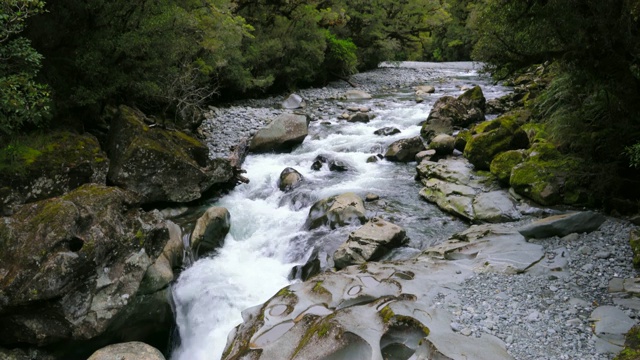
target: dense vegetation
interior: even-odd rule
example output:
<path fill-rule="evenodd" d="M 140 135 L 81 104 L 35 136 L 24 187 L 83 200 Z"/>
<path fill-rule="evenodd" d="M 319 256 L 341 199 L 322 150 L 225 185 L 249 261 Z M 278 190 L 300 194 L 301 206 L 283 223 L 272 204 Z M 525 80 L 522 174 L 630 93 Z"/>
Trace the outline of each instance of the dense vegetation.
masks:
<path fill-rule="evenodd" d="M 130 2 L 119 0 L 80 1 L 4 0 L 0 6 L 0 140 L 35 130 L 69 125 L 86 130 L 96 126 L 106 106 L 127 103 L 155 116 L 180 123 L 199 117 L 201 107 L 212 101 L 322 84 L 332 79 L 345 78 L 358 71 L 375 67 L 384 60 L 483 60 L 496 78 L 505 78 L 534 64 L 551 63 L 551 84 L 533 104 L 538 119 L 547 123 L 560 150 L 578 154 L 608 175 L 640 164 L 640 32 L 638 28 L 640 0 L 225 0 L 145 0 Z"/>

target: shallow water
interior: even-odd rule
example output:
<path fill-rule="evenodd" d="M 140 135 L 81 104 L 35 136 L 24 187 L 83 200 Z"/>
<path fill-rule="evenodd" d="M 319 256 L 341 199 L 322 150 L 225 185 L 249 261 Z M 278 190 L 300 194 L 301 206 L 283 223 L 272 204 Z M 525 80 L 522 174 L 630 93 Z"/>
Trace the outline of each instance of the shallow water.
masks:
<path fill-rule="evenodd" d="M 368 156 L 383 152 L 394 141 L 419 135 L 421 121 L 426 119 L 435 100 L 443 95 L 460 95 L 460 85 L 479 84 L 488 100 L 503 95 L 508 89 L 492 85 L 489 79 L 479 75 L 472 63 L 429 64 L 421 63 L 404 63 L 403 67 L 433 67 L 432 80 L 437 92 L 416 105 L 413 89 L 408 88 L 376 93 L 371 100 L 341 102 L 344 106 L 357 105 L 370 107 L 376 116 L 370 123 L 350 123 L 333 118 L 330 125 L 312 121 L 305 142 L 290 154 L 265 154 L 248 156 L 243 166 L 251 183 L 241 185 L 213 205 L 226 207 L 231 215 L 232 226 L 224 246 L 211 257 L 200 259 L 182 273 L 173 288 L 176 316 L 181 343 L 173 352 L 172 359 L 183 360 L 219 359 L 224 349 L 229 332 L 242 321 L 241 311 L 264 302 L 289 283 L 288 277 L 292 268 L 306 261 L 314 248 L 335 250 L 355 228 L 349 227 L 330 231 L 324 227 L 310 232 L 302 229 L 310 207 L 316 200 L 346 192 L 354 192 L 363 197 L 369 192 L 381 196 L 379 201 L 365 204 L 369 216 L 383 215 L 386 219 L 404 227 L 410 239 L 408 246 L 394 251 L 385 258 L 390 259 L 406 258 L 464 228 L 464 224 L 422 200 L 418 195 L 420 184 L 415 181 L 415 163 L 403 164 L 387 162 L 365 163 Z M 306 182 L 291 193 L 282 193 L 277 186 L 279 174 L 285 167 L 293 167 L 305 176 Z M 311 165 L 318 154 L 342 161 L 350 169 L 345 172 L 330 172 L 326 164 L 320 171 L 311 171 Z M 387 126 L 397 127 L 402 133 L 385 137 L 373 135 L 374 130 Z"/>

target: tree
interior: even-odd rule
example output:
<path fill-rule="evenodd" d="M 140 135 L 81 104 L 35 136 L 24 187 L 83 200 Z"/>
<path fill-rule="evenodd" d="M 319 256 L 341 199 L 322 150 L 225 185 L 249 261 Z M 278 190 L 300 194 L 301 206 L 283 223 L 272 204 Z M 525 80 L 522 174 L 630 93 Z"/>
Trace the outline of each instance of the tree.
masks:
<path fill-rule="evenodd" d="M 41 67 L 42 56 L 32 48 L 29 40 L 18 35 L 24 30 L 25 22 L 28 18 L 44 11 L 44 2 L 35 0 L 5 0 L 0 5 L 0 136 L 12 135 L 27 126 L 41 126 L 48 117 L 50 108 L 48 87 L 37 82 L 36 78 Z"/>

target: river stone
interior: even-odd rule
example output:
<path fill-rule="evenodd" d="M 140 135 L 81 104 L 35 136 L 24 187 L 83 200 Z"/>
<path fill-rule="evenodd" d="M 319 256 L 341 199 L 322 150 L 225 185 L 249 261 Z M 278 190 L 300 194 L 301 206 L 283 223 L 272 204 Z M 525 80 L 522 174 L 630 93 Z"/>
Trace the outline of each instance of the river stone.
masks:
<path fill-rule="evenodd" d="M 289 114 L 281 114 L 265 127 L 259 130 L 252 139 L 249 148 L 251 152 L 258 153 L 277 151 L 290 151 L 296 146 L 302 143 L 308 134 L 308 120 L 305 115 Z"/>
<path fill-rule="evenodd" d="M 158 127 L 150 128 L 143 123 L 144 114 L 127 106 L 120 106 L 118 114 L 112 121 L 109 134 L 108 151 L 111 161 L 108 178 L 113 184 L 131 191 L 139 195 L 143 203 L 166 202 L 189 202 L 200 198 L 204 192 L 216 184 L 232 184 L 235 176 L 232 165 L 228 159 L 210 160 L 208 156 L 209 151 L 206 145 L 182 132 L 165 130 Z"/>
<path fill-rule="evenodd" d="M 430 149 L 429 150 L 425 150 L 420 152 L 416 154 L 415 158 L 416 162 L 420 163 L 424 160 L 426 161 L 430 161 L 436 154 L 436 150 Z"/>
<path fill-rule="evenodd" d="M 366 159 L 366 163 L 374 163 L 379 161 L 380 159 L 379 157 L 375 155 L 371 155 Z"/>
<path fill-rule="evenodd" d="M 107 346 L 98 350 L 89 357 L 88 360 L 165 360 L 165 358 L 159 350 L 151 346 L 141 342 L 133 341 L 134 342 L 121 343 Z"/>
<path fill-rule="evenodd" d="M 416 93 L 421 92 L 421 94 L 428 94 L 433 93 L 435 92 L 435 88 L 433 86 L 427 85 L 419 85 L 421 86 L 416 86 L 413 88 Z"/>
<path fill-rule="evenodd" d="M 344 172 L 349 170 L 348 166 L 343 162 L 344 161 L 334 159 L 334 160 L 329 161 L 329 167 L 330 171 Z"/>
<path fill-rule="evenodd" d="M 301 185 L 304 180 L 304 177 L 298 171 L 290 167 L 286 167 L 281 173 L 279 177 L 278 186 L 280 190 L 284 192 L 288 192 L 296 188 Z"/>
<path fill-rule="evenodd" d="M 481 193 L 476 196 L 473 201 L 473 208 L 475 219 L 480 221 L 494 223 L 506 222 L 519 220 L 521 218 L 521 214 L 516 210 L 515 205 L 506 192 L 502 191 L 491 191 L 493 192 Z"/>
<path fill-rule="evenodd" d="M 438 155 L 449 155 L 453 153 L 455 141 L 455 138 L 449 135 L 445 134 L 441 134 L 434 137 L 429 144 L 429 148 L 435 150 Z"/>
<path fill-rule="evenodd" d="M 415 155 L 421 151 L 425 150 L 424 144 L 419 136 L 411 138 L 398 140 L 390 145 L 385 155 L 385 158 L 390 161 L 401 162 L 409 162 L 415 160 Z"/>
<path fill-rule="evenodd" d="M 341 99 L 348 100 L 362 100 L 371 99 L 372 97 L 370 94 L 364 91 L 358 90 L 347 90 L 344 94 L 340 96 Z"/>
<path fill-rule="evenodd" d="M 163 219 L 158 211 L 144 212 L 138 209 L 135 195 L 122 189 L 97 185 L 85 185 L 63 196 L 25 205 L 11 217 L 0 220 L 0 236 L 3 240 L 3 250 L 0 254 L 0 272 L 5 280 L 0 285 L 0 345 L 29 344 L 39 346 L 47 345 L 63 357 L 71 352 L 80 353 L 87 350 L 81 341 L 92 339 L 103 341 L 113 341 L 112 334 L 126 333 L 136 340 L 149 336 L 168 336 L 173 318 L 168 300 L 168 283 L 173 280 L 172 268 L 179 267 L 182 254 L 180 229 Z M 79 343 L 71 348 L 67 344 L 74 341 Z M 155 273 L 147 274 L 151 267 Z"/>
<path fill-rule="evenodd" d="M 525 161 L 527 156 L 526 152 L 523 150 L 512 150 L 501 153 L 494 157 L 490 164 L 490 172 L 495 175 L 499 182 L 503 185 L 509 185 L 512 169 L 519 164 Z"/>
<path fill-rule="evenodd" d="M 359 196 L 354 193 L 343 193 L 345 194 L 336 195 L 316 202 L 311 208 L 304 227 L 311 230 L 323 226 L 327 226 L 334 230 L 336 227 L 357 224 L 362 224 L 366 222 L 366 212 L 363 201 Z"/>
<path fill-rule="evenodd" d="M 614 353 L 621 351 L 624 345 L 625 339 L 625 335 L 636 323 L 636 321 L 628 317 L 625 312 L 614 306 L 601 306 L 592 311 L 589 321 L 594 323 L 593 331 L 595 336 L 604 341 L 604 344 L 596 344 L 596 346 Z M 616 346 L 612 349 L 608 345 Z"/>
<path fill-rule="evenodd" d="M 419 193 L 425 200 L 437 204 L 439 208 L 445 211 L 456 215 L 470 221 L 474 219 L 475 215 L 473 207 L 473 201 L 476 194 L 476 190 L 469 186 L 446 182 L 435 178 L 432 178 L 422 182 L 425 186 Z"/>
<path fill-rule="evenodd" d="M 369 122 L 371 118 L 369 114 L 360 112 L 357 113 L 349 116 L 350 117 L 346 120 L 349 122 L 356 122 L 367 123 Z"/>
<path fill-rule="evenodd" d="M 224 240 L 230 229 L 230 214 L 226 208 L 213 206 L 207 209 L 203 215 L 197 221 L 195 227 L 191 235 L 191 247 L 196 255 L 199 257 L 214 250 L 223 246 Z"/>
<path fill-rule="evenodd" d="M 591 232 L 598 229 L 602 223 L 607 219 L 599 213 L 589 211 L 583 212 L 575 212 L 553 216 L 538 220 L 526 225 L 518 230 L 522 235 L 528 238 L 546 238 L 554 236 L 562 237 L 574 233 L 580 233 Z"/>
<path fill-rule="evenodd" d="M 640 229 L 636 228 L 630 231 L 629 237 L 629 241 L 633 254 L 633 261 L 634 267 L 639 268 L 640 268 Z"/>
<path fill-rule="evenodd" d="M 475 86 L 472 88 L 467 90 L 457 98 L 467 109 L 476 108 L 480 110 L 484 113 L 486 109 L 486 100 L 483 94 L 482 90 L 480 86 Z"/>
<path fill-rule="evenodd" d="M 374 135 L 389 136 L 397 134 L 401 132 L 400 130 L 394 127 L 384 127 L 374 131 Z"/>
<path fill-rule="evenodd" d="M 0 214 L 11 215 L 13 206 L 61 195 L 87 183 L 106 184 L 106 177 L 110 161 L 101 149 L 97 139 L 93 136 L 88 134 L 81 135 L 64 131 L 41 136 L 41 144 L 28 147 L 16 149 L 16 160 L 13 165 L 5 164 L 0 177 Z"/>
<path fill-rule="evenodd" d="M 300 95 L 296 94 L 291 94 L 282 104 L 282 108 L 287 109 L 297 109 L 306 107 L 306 104 L 304 100 Z"/>
<path fill-rule="evenodd" d="M 350 234 L 348 240 L 340 246 L 333 256 L 336 268 L 340 269 L 353 264 L 361 264 L 370 261 L 375 261 L 387 253 L 392 249 L 403 245 L 407 240 L 405 230 L 398 226 L 376 217 L 372 219 L 360 228 Z"/>

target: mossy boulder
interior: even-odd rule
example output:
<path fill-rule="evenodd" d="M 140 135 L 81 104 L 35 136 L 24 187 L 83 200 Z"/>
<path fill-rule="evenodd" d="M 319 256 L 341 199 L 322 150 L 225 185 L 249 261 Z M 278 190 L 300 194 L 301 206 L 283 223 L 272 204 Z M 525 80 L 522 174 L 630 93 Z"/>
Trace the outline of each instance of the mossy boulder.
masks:
<path fill-rule="evenodd" d="M 580 160 L 560 153 L 551 143 L 541 142 L 533 145 L 528 151 L 528 156 L 526 160 L 512 168 L 510 184 L 517 193 L 535 201 L 542 205 L 553 205 L 561 203 L 573 205 L 589 202 L 588 195 L 581 183 L 582 179 L 576 175 L 582 167 Z"/>
<path fill-rule="evenodd" d="M 490 171 L 498 180 L 501 184 L 505 186 L 509 185 L 512 169 L 517 165 L 525 161 L 527 157 L 526 151 L 522 150 L 511 150 L 498 154 L 491 162 L 490 167 Z"/>
<path fill-rule="evenodd" d="M 82 185 L 88 183 L 105 184 L 109 161 L 106 155 L 101 149 L 97 139 L 91 135 L 87 134 L 82 135 L 70 132 L 63 131 L 45 135 L 35 135 L 29 138 L 19 139 L 0 149 L 0 208 L 0 214 L 10 214 L 15 205 L 41 200 L 61 195 Z"/>
<path fill-rule="evenodd" d="M 230 184 L 234 178 L 233 167 L 228 159 L 220 159 L 210 160 L 208 156 L 208 148 L 200 141 L 182 132 L 162 129 L 157 127 L 151 128 L 143 122 L 144 114 L 126 106 L 120 106 L 118 114 L 112 122 L 108 145 L 108 150 L 111 161 L 108 177 L 113 184 L 138 194 L 143 203 L 166 202 L 189 202 L 200 198 L 202 194 L 213 186 Z"/>
<path fill-rule="evenodd" d="M 526 135 L 519 128 L 529 116 L 529 112 L 516 112 L 507 114 L 493 120 L 486 121 L 475 126 L 472 130 L 472 136 L 468 141 L 464 149 L 464 155 L 474 166 L 477 170 L 489 170 L 491 162 L 495 156 L 504 151 L 525 148 L 529 145 Z"/>
<path fill-rule="evenodd" d="M 640 359 L 640 325 L 635 325 L 629 330 L 625 336 L 625 347 L 613 360 L 636 360 Z"/>
<path fill-rule="evenodd" d="M 481 110 L 484 115 L 486 108 L 486 100 L 480 86 L 475 86 L 472 88 L 467 90 L 457 98 L 467 109 L 471 109 L 475 108 Z"/>
<path fill-rule="evenodd" d="M 112 341 L 123 333 L 133 340 L 142 340 L 160 334 L 167 336 L 174 318 L 168 300 L 168 285 L 174 278 L 172 270 L 181 264 L 182 246 L 180 230 L 175 224 L 163 220 L 159 212 L 144 212 L 139 210 L 135 195 L 119 188 L 100 185 L 84 185 L 62 196 L 24 205 L 13 216 L 0 219 L 0 324 L 0 346 L 26 345 L 47 346 L 61 358 L 67 358 L 73 352 L 75 357 L 87 356 L 95 350 L 88 341 L 96 343 Z"/>
<path fill-rule="evenodd" d="M 422 124 L 421 135 L 425 140 L 429 141 L 435 136 L 442 134 L 447 134 L 451 135 L 454 129 L 466 127 L 474 123 L 479 122 L 484 120 L 484 116 L 485 100 L 480 87 L 475 87 L 467 91 L 457 98 L 449 96 L 443 96 L 436 101 L 426 121 Z"/>
<path fill-rule="evenodd" d="M 463 152 L 465 147 L 467 143 L 472 137 L 471 131 L 467 129 L 465 129 L 458 132 L 459 133 L 455 136 L 455 140 L 454 147 L 455 149 L 461 152 Z"/>

